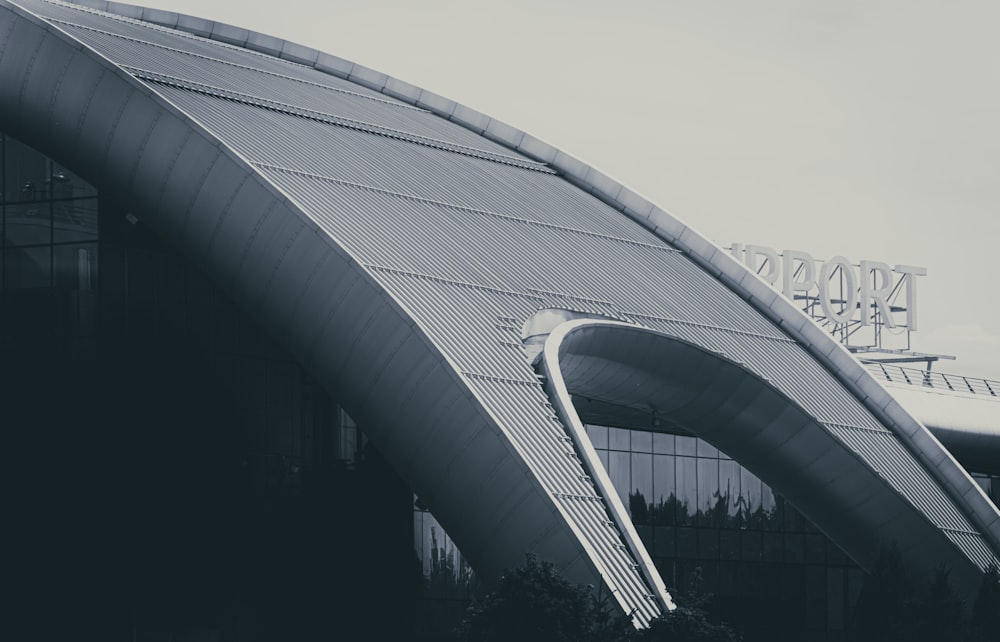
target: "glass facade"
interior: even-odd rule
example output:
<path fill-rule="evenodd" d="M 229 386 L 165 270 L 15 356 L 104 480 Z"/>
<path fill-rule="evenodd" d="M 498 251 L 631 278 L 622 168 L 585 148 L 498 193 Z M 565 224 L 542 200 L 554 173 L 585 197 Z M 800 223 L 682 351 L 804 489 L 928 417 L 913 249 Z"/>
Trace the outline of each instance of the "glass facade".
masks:
<path fill-rule="evenodd" d="M 324 390 L 204 275 L 156 237 L 136 216 L 107 200 L 79 176 L 8 135 L 0 134 L 0 417 L 15 499 L 5 521 L 18 559 L 7 572 L 40 639 L 97 639 L 147 641 L 171 639 L 326 639 L 379 623 L 379 630 L 395 639 L 411 639 L 417 602 L 429 589 L 420 580 L 421 561 L 414 548 L 413 494 L 385 464 L 328 390 Z M 443 567 L 466 568 L 443 538 L 425 576 L 440 579 Z M 385 604 L 392 604 L 394 618 L 383 618 Z"/>
<path fill-rule="evenodd" d="M 589 424 L 587 431 L 643 542 L 668 587 L 686 588 L 695 574 L 701 575 L 703 590 L 715 594 L 713 610 L 720 617 L 735 624 L 745 632 L 747 640 L 775 640 L 776 631 L 787 633 L 787 640 L 844 640 L 864 575 L 839 548 L 817 530 L 793 506 L 738 463 L 704 441 L 689 435 L 657 433 Z"/>
<path fill-rule="evenodd" d="M 0 336 L 5 338 L 9 348 L 29 342 L 32 350 L 79 351 L 93 348 L 98 264 L 98 203 L 96 190 L 68 169 L 27 147 L 8 135 L 0 135 L 0 171 L 2 175 L 2 192 L 0 196 L 0 234 L 4 240 L 0 248 Z M 34 341 L 45 336 L 45 341 Z"/>

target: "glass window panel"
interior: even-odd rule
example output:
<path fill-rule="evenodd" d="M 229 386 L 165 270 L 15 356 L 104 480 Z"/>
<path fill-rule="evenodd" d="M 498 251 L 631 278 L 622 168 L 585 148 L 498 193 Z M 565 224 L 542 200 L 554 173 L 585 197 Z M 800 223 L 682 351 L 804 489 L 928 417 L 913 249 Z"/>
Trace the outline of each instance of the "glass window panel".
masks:
<path fill-rule="evenodd" d="M 88 291 L 96 288 L 97 280 L 97 244 L 92 242 L 87 244 L 78 244 L 53 246 L 53 282 L 56 287 L 71 290 Z"/>
<path fill-rule="evenodd" d="M 848 621 L 850 621 L 854 608 L 857 604 L 863 585 L 865 576 L 863 571 L 859 568 L 855 566 L 847 567 L 847 593 Z"/>
<path fill-rule="evenodd" d="M 745 561 L 756 562 L 761 560 L 762 543 L 760 531 L 744 531 L 740 533 L 741 537 L 742 551 L 742 559 Z"/>
<path fill-rule="evenodd" d="M 631 453 L 631 465 L 630 508 L 634 521 L 645 524 L 649 522 L 648 508 L 653 496 L 653 466 L 652 455 L 647 453 Z"/>
<path fill-rule="evenodd" d="M 50 216 L 50 202 L 33 202 L 31 203 L 8 204 L 4 209 L 5 218 L 4 225 L 4 244 L 9 247 L 16 246 L 42 245 L 51 243 Z"/>
<path fill-rule="evenodd" d="M 676 453 L 680 455 L 695 456 L 697 453 L 697 441 L 694 437 L 679 435 L 675 435 L 675 443 Z"/>
<path fill-rule="evenodd" d="M 73 172 L 56 162 L 52 160 L 51 183 L 51 194 L 53 199 L 66 198 L 80 198 L 97 196 L 97 190 L 93 186 Z"/>
<path fill-rule="evenodd" d="M 783 540 L 782 533 L 764 532 L 762 542 L 762 560 L 772 562 L 778 562 L 782 561 Z"/>
<path fill-rule="evenodd" d="M 740 467 L 741 480 L 742 506 L 743 516 L 740 522 L 747 528 L 761 528 L 761 502 L 762 484 L 760 480 L 748 470 Z"/>
<path fill-rule="evenodd" d="M 805 557 L 807 562 L 821 564 L 826 563 L 825 544 L 825 537 L 821 535 L 811 533 L 806 535 L 805 544 Z"/>
<path fill-rule="evenodd" d="M 677 457 L 675 461 L 677 466 L 676 476 L 677 496 L 677 508 L 676 523 L 680 525 L 693 525 L 694 517 L 698 505 L 697 490 L 697 478 L 696 459 L 691 457 Z"/>
<path fill-rule="evenodd" d="M 671 558 L 675 556 L 675 529 L 671 527 L 656 526 L 654 533 L 654 555 L 658 557 L 669 557 Z"/>
<path fill-rule="evenodd" d="M 718 449 L 702 439 L 697 439 L 696 444 L 697 456 L 702 457 L 718 457 Z"/>
<path fill-rule="evenodd" d="M 682 528 L 676 528 L 677 546 L 677 557 L 684 558 L 692 559 L 697 557 L 697 530 L 693 528 Z"/>
<path fill-rule="evenodd" d="M 45 156 L 9 136 L 5 136 L 4 155 L 4 173 L 3 196 L 4 201 L 8 202 L 41 200 L 47 198 L 50 180 L 49 173 L 51 164 Z"/>
<path fill-rule="evenodd" d="M 806 585 L 805 589 L 806 599 L 806 619 L 807 627 L 812 630 L 826 629 L 826 618 L 827 606 L 826 591 L 827 581 L 825 569 L 819 566 L 806 566 Z"/>
<path fill-rule="evenodd" d="M 608 449 L 608 429 L 606 426 L 592 425 L 586 425 L 588 435 L 594 447 L 598 449 Z"/>
<path fill-rule="evenodd" d="M 52 205 L 53 236 L 54 242 L 67 242 L 96 240 L 98 231 L 98 202 L 96 198 L 59 201 L 54 201 Z"/>
<path fill-rule="evenodd" d="M 725 506 L 722 527 L 737 528 L 742 527 L 741 518 L 742 503 L 740 488 L 740 468 L 738 464 L 730 460 L 720 460 L 719 465 L 719 491 Z"/>
<path fill-rule="evenodd" d="M 647 431 L 633 430 L 631 432 L 631 450 L 634 452 L 639 452 L 652 453 L 652 433 Z"/>
<path fill-rule="evenodd" d="M 653 453 L 670 454 L 674 454 L 674 435 L 663 433 L 653 433 Z"/>
<path fill-rule="evenodd" d="M 614 450 L 628 451 L 630 448 L 630 436 L 628 430 L 620 428 L 609 427 L 609 447 Z"/>
<path fill-rule="evenodd" d="M 781 509 L 784 502 L 778 502 L 771 488 L 766 484 L 761 484 L 761 511 L 763 527 L 770 530 L 781 530 Z"/>
<path fill-rule="evenodd" d="M 740 565 L 740 594 L 746 596 L 759 596 L 762 592 L 764 569 L 763 564 L 750 562 L 751 563 L 744 563 Z"/>
<path fill-rule="evenodd" d="M 721 530 L 719 536 L 720 558 L 726 560 L 736 560 L 740 559 L 741 551 L 740 532 L 735 530 L 730 530 Z"/>
<path fill-rule="evenodd" d="M 833 630 L 841 630 L 845 628 L 846 616 L 844 569 L 829 567 L 827 571 L 827 626 Z"/>
<path fill-rule="evenodd" d="M 803 535 L 799 533 L 787 533 L 784 535 L 785 545 L 785 561 L 799 564 L 804 562 L 804 552 Z"/>
<path fill-rule="evenodd" d="M 720 513 L 724 514 L 726 510 L 725 502 L 719 493 L 718 460 L 699 458 L 697 462 L 698 478 L 698 499 L 699 523 L 704 526 L 711 527 L 720 527 L 724 520 L 720 518 Z"/>
<path fill-rule="evenodd" d="M 647 552 L 652 552 L 654 543 L 653 539 L 654 535 L 653 527 L 647 524 L 634 524 L 635 530 Z"/>
<path fill-rule="evenodd" d="M 703 559 L 708 559 L 715 560 L 719 558 L 719 531 L 712 528 L 697 528 L 698 536 L 698 541 L 699 557 Z"/>
<path fill-rule="evenodd" d="M 651 519 L 654 524 L 673 525 L 676 501 L 675 490 L 675 464 L 673 456 L 661 455 L 653 455 L 653 500 L 651 510 Z"/>
<path fill-rule="evenodd" d="M 738 597 L 739 577 L 739 563 L 731 562 L 720 562 L 720 580 L 718 590 L 719 596 L 727 598 Z"/>
<path fill-rule="evenodd" d="M 609 455 L 608 472 L 613 485 L 617 491 L 624 505 L 629 507 L 629 498 L 631 481 L 630 476 L 630 453 L 626 452 L 611 451 Z"/>
<path fill-rule="evenodd" d="M 6 289 L 15 289 L 48 287 L 50 283 L 50 247 L 19 248 L 8 248 L 5 252 Z"/>

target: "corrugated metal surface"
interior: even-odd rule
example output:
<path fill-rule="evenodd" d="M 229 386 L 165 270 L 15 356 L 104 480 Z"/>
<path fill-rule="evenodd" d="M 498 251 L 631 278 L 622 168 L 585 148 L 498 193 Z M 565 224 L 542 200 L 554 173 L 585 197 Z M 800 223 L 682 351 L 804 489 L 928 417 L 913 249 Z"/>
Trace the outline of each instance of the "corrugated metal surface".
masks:
<path fill-rule="evenodd" d="M 644 228 L 529 159 L 443 119 L 313 69 L 170 30 L 56 3 L 28 2 L 28 7 L 138 76 L 250 161 L 358 260 L 401 304 L 459 371 L 549 493 L 563 515 L 589 543 L 603 572 L 646 619 L 658 612 L 617 533 L 609 529 L 603 504 L 593 499 L 594 492 L 518 343 L 520 325 L 540 307 L 566 307 L 626 319 L 684 338 L 741 362 L 805 408 L 935 524 L 953 534 L 952 542 L 977 561 L 990 553 L 966 520 L 901 443 L 801 347 L 715 279 Z"/>

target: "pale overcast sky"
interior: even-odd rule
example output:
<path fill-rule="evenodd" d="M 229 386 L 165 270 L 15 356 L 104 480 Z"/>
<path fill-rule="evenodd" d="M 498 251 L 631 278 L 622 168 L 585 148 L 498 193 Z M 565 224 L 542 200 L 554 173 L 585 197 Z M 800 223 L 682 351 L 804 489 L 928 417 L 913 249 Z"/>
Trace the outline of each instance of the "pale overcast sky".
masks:
<path fill-rule="evenodd" d="M 312 46 L 442 94 L 535 135 L 617 178 L 720 244 L 740 242 L 803 250 L 820 259 L 836 255 L 927 267 L 928 276 L 919 279 L 920 329 L 912 338 L 915 350 L 957 355 L 958 361 L 939 364 L 935 369 L 1000 379 L 1000 304 L 996 295 L 996 247 L 1000 240 L 1000 37 L 1000 4 L 992 0 L 766 0 L 528 1 L 379 1 L 307 2 L 154 0 L 143 4 L 231 23 Z"/>

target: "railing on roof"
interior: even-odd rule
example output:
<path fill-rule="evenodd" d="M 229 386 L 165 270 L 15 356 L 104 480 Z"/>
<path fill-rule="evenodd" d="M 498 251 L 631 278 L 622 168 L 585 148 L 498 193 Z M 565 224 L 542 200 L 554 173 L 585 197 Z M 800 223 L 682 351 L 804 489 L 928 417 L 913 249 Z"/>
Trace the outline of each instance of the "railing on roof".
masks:
<path fill-rule="evenodd" d="M 1000 397 L 1000 381 L 990 380 L 953 374 L 948 374 L 913 368 L 907 368 L 892 364 L 869 361 L 865 363 L 866 368 L 876 377 L 889 382 L 916 385 L 947 391 L 989 395 L 995 397 Z"/>

